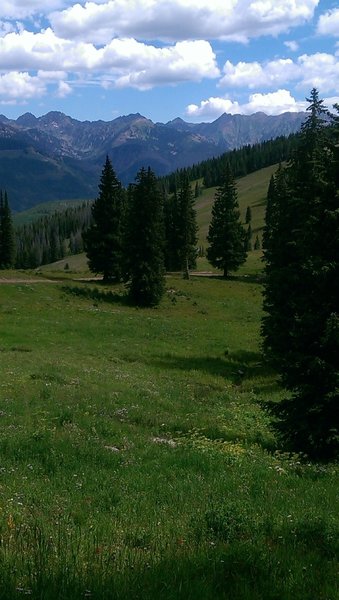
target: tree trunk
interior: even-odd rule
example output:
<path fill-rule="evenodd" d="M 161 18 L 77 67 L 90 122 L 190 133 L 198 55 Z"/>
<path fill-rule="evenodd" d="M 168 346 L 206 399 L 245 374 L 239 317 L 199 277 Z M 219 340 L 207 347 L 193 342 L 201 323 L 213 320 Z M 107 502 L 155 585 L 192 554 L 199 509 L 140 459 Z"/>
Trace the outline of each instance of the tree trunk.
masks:
<path fill-rule="evenodd" d="M 190 279 L 189 266 L 188 261 L 188 257 L 186 257 L 185 265 L 184 267 L 183 278 L 187 280 Z"/>

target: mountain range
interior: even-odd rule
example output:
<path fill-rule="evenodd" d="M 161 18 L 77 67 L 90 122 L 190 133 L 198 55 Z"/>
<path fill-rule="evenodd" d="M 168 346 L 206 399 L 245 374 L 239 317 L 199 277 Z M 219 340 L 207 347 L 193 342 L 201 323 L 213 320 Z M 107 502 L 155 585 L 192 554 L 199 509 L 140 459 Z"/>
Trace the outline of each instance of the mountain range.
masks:
<path fill-rule="evenodd" d="M 154 123 L 138 113 L 119 117 L 111 121 L 79 121 L 59 112 L 50 112 L 38 118 L 27 112 L 13 121 L 0 114 L 0 189 L 7 189 L 12 210 L 21 211 L 45 201 L 95 198 L 101 171 L 106 155 L 110 156 L 117 175 L 125 185 L 133 181 L 138 170 L 143 166 L 149 166 L 160 176 L 245 145 L 256 143 L 298 131 L 305 118 L 305 113 L 286 113 L 276 116 L 269 116 L 261 112 L 249 116 L 224 114 L 211 123 L 189 123 L 177 118 L 167 123 Z"/>

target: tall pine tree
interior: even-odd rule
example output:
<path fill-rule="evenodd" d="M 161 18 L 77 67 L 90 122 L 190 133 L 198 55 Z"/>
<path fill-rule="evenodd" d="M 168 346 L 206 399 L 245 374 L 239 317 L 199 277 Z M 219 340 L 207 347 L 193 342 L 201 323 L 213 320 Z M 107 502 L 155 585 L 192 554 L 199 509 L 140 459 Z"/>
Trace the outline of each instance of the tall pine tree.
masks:
<path fill-rule="evenodd" d="M 180 176 L 179 187 L 177 194 L 177 245 L 178 243 L 177 251 L 184 278 L 188 279 L 190 275 L 190 270 L 196 267 L 197 249 L 197 227 L 194 195 L 187 175 L 184 171 Z"/>
<path fill-rule="evenodd" d="M 123 259 L 122 252 L 122 246 L 123 242 L 122 237 L 124 202 L 124 191 L 119 180 L 117 178 L 108 155 L 105 164 L 103 168 L 99 185 L 99 194 L 92 207 L 93 224 L 89 228 L 83 235 L 84 245 L 88 260 L 90 270 L 95 273 L 102 273 L 104 281 L 108 281 L 113 280 L 120 281 L 122 274 L 122 263 Z"/>
<path fill-rule="evenodd" d="M 154 173 L 149 167 L 146 171 L 143 167 L 137 174 L 135 186 L 130 186 L 129 192 L 128 213 L 126 228 L 126 271 L 128 278 L 127 284 L 131 301 L 139 306 L 150 307 L 156 306 L 160 301 L 163 294 L 165 285 L 164 278 L 164 232 L 163 197 Z"/>
<path fill-rule="evenodd" d="M 224 277 L 227 277 L 231 271 L 235 271 L 245 262 L 247 254 L 246 249 L 246 244 L 247 240 L 246 233 L 240 221 L 240 214 L 235 183 L 234 179 L 229 166 L 227 164 L 222 186 L 217 189 L 214 202 L 212 209 L 212 216 L 207 239 L 209 244 L 207 251 L 207 257 L 210 263 L 215 267 L 222 270 Z"/>
<path fill-rule="evenodd" d="M 11 211 L 9 206 L 7 192 L 0 191 L 0 268 L 5 269 L 12 268 L 14 264 L 15 254 L 15 241 L 13 225 Z"/>
<path fill-rule="evenodd" d="M 290 393 L 288 397 L 270 407 L 277 429 L 288 448 L 305 452 L 316 457 L 333 457 L 338 449 L 339 430 L 337 417 L 339 370 L 339 320 L 338 309 L 339 287 L 339 214 L 338 159 L 337 145 L 339 137 L 335 127 L 328 127 L 326 120 L 328 113 L 319 97 L 317 90 L 313 89 L 309 101 L 309 115 L 302 127 L 299 144 L 287 169 L 278 171 L 271 194 L 264 240 L 266 267 L 266 280 L 264 294 L 264 308 L 266 312 L 263 323 L 264 349 L 281 375 L 282 382 Z"/>

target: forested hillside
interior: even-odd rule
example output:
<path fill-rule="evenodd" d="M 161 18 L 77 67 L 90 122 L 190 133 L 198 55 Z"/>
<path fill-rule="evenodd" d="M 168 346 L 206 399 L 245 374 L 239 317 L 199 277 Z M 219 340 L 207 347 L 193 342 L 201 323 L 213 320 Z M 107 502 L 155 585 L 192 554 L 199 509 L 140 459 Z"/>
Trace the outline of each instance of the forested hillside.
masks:
<path fill-rule="evenodd" d="M 33 218 L 35 222 L 16 227 L 16 241 L 17 251 L 15 263 L 17 268 L 32 268 L 58 260 L 70 254 L 75 254 L 83 251 L 82 231 L 88 227 L 91 219 L 90 202 L 75 207 L 71 207 L 63 210 L 63 203 L 53 215 L 53 202 L 43 207 L 46 212 L 49 208 L 51 213 L 37 219 L 27 213 L 27 218 Z M 180 180 L 184 175 L 192 184 L 196 199 L 202 191 L 220 184 L 227 162 L 236 178 L 240 178 L 268 166 L 287 160 L 291 155 L 297 139 L 296 135 L 291 135 L 287 138 L 283 137 L 228 152 L 219 157 L 202 162 L 190 168 L 180 170 L 165 178 L 160 178 L 161 187 L 170 196 L 178 185 Z M 31 213 L 34 215 L 36 209 Z"/>
<path fill-rule="evenodd" d="M 30 223 L 16 227 L 15 232 L 16 247 L 15 264 L 16 268 L 35 268 L 41 265 L 54 262 L 68 255 L 76 254 L 83 251 L 83 247 L 82 232 L 87 229 L 91 221 L 91 203 L 85 202 L 78 206 L 67 208 L 39 218 Z"/>
<path fill-rule="evenodd" d="M 289 159 L 297 143 L 298 134 L 292 134 L 287 137 L 282 136 L 275 139 L 252 145 L 247 145 L 223 154 L 221 156 L 206 160 L 185 169 L 180 169 L 168 176 L 162 178 L 165 187 L 172 193 L 175 188 L 177 179 L 184 171 L 190 181 L 203 179 L 203 186 L 207 188 L 220 185 L 225 171 L 226 164 L 228 163 L 235 177 L 242 177 L 265 167 L 285 161 Z"/>

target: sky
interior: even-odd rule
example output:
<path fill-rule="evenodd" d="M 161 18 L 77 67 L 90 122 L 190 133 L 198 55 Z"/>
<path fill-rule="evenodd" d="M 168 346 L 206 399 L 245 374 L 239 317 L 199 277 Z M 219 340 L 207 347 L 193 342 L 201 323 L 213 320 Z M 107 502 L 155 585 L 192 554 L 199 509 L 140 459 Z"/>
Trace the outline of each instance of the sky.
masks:
<path fill-rule="evenodd" d="M 119 116 L 138 112 L 155 122 L 166 122 L 178 117 L 190 122 L 211 122 L 225 112 L 233 114 L 250 114 L 260 111 L 272 114 L 305 110 L 311 88 L 316 87 L 328 107 L 339 101 L 339 0 L 96 0 L 75 2 L 67 0 L 0 0 L 0 112 L 12 120 L 29 111 L 38 117 L 52 110 L 60 111 L 80 121 L 111 120 Z"/>

